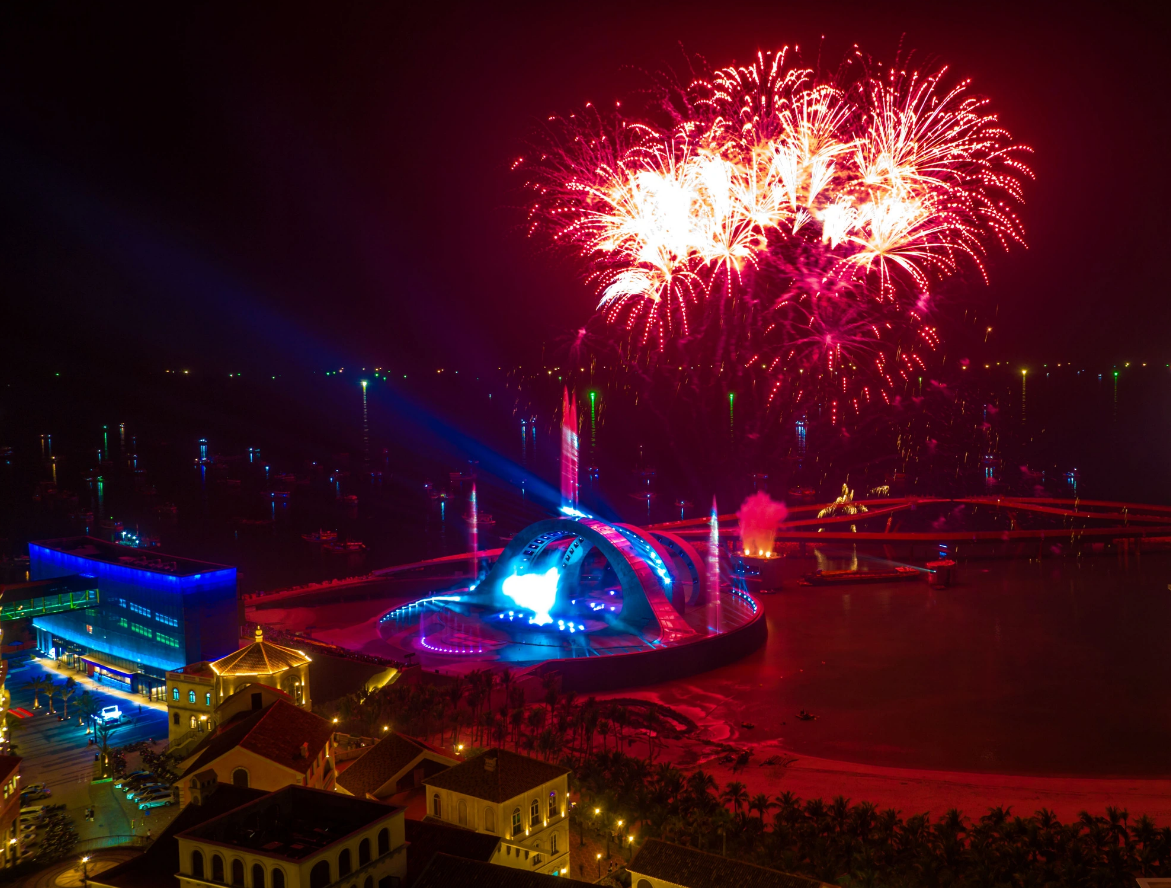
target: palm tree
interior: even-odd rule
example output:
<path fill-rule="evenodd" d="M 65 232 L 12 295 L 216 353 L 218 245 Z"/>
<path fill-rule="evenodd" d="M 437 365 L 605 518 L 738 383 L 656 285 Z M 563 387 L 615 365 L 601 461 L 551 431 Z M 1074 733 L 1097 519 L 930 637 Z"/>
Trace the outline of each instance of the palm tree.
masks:
<path fill-rule="evenodd" d="M 53 703 L 53 698 L 59 694 L 62 688 L 50 679 L 46 679 L 46 683 L 44 689 L 49 701 L 49 714 L 55 714 Z"/>
<path fill-rule="evenodd" d="M 597 730 L 602 736 L 603 742 L 603 752 L 607 751 L 607 738 L 611 728 L 611 722 L 607 719 L 603 718 L 598 721 Z"/>
<path fill-rule="evenodd" d="M 78 700 L 76 708 L 79 718 L 79 724 L 85 723 L 86 727 L 86 734 L 90 733 L 92 721 L 100 711 L 101 707 L 99 701 L 88 691 L 83 691 Z"/>
<path fill-rule="evenodd" d="M 72 677 L 68 677 L 59 693 L 63 704 L 63 716 L 66 720 L 68 717 L 67 709 L 68 701 L 77 691 L 77 681 Z"/>
<path fill-rule="evenodd" d="M 515 681 L 515 677 L 509 668 L 506 667 L 499 671 L 497 678 L 497 682 L 501 688 L 504 694 L 504 705 L 508 704 L 511 689 Z"/>
<path fill-rule="evenodd" d="M 777 807 L 777 804 L 771 800 L 767 794 L 763 793 L 758 793 L 752 797 L 748 804 L 748 812 L 757 811 L 762 829 L 764 825 L 764 819 L 767 812 Z"/>
<path fill-rule="evenodd" d="M 100 721 L 95 724 L 94 734 L 97 744 L 100 750 L 101 778 L 109 777 L 109 740 L 114 731 L 119 727 L 119 723 Z"/>
<path fill-rule="evenodd" d="M 40 709 L 39 694 L 46 690 L 46 685 L 51 683 L 51 680 L 43 676 L 40 676 L 26 682 L 22 687 L 33 690 L 34 694 L 34 709 Z"/>
<path fill-rule="evenodd" d="M 726 784 L 726 788 L 721 794 L 721 800 L 727 804 L 732 804 L 734 814 L 739 814 L 741 807 L 749 801 L 749 796 L 745 784 L 738 781 L 731 781 Z"/>

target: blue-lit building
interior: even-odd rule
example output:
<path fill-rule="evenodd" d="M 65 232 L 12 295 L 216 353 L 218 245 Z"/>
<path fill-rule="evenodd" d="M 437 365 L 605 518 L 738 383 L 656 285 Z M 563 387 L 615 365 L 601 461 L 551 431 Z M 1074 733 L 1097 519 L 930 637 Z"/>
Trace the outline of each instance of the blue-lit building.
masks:
<path fill-rule="evenodd" d="M 40 651 L 94 677 L 133 692 L 160 699 L 165 691 L 166 673 L 194 662 L 215 660 L 238 648 L 240 618 L 235 568 L 126 547 L 88 536 L 29 543 L 30 580 L 75 575 L 95 578 L 99 595 L 94 606 L 33 617 Z"/>

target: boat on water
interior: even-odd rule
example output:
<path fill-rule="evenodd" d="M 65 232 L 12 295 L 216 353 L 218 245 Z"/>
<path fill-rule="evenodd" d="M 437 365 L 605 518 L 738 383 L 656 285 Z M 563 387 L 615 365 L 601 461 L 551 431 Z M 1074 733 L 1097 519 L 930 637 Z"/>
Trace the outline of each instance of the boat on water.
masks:
<path fill-rule="evenodd" d="M 923 571 L 908 567 L 899 567 L 888 570 L 872 570 L 868 571 L 850 570 L 819 570 L 812 574 L 806 575 L 803 579 L 803 584 L 816 586 L 827 585 L 860 584 L 903 581 L 920 579 L 923 575 Z"/>
<path fill-rule="evenodd" d="M 318 531 L 306 534 L 302 534 L 303 539 L 310 542 L 319 544 L 332 542 L 337 540 L 337 531 L 325 531 L 319 529 Z"/>
<path fill-rule="evenodd" d="M 354 553 L 363 551 L 367 548 L 363 542 L 355 540 L 350 540 L 346 541 L 336 541 L 327 543 L 323 546 L 323 550 L 328 553 L 341 554 Z"/>

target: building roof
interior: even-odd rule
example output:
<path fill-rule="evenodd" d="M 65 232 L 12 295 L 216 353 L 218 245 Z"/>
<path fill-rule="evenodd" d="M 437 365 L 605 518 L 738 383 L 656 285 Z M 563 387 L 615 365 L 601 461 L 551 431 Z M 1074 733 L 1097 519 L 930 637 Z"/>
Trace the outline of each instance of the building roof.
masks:
<path fill-rule="evenodd" d="M 648 839 L 627 868 L 636 881 L 640 875 L 691 888 L 816 888 L 825 884 L 816 880 L 789 874 L 656 839 Z"/>
<path fill-rule="evenodd" d="M 292 860 L 303 859 L 346 839 L 354 833 L 397 815 L 401 817 L 403 809 L 334 792 L 292 785 L 267 794 L 251 803 L 234 809 L 183 832 L 181 838 L 207 842 Z"/>
<path fill-rule="evenodd" d="M 214 792 L 204 798 L 202 804 L 187 804 L 142 855 L 90 878 L 90 884 L 118 888 L 160 888 L 179 885 L 175 876 L 180 870 L 179 845 L 173 836 L 269 794 L 262 790 L 236 786 L 219 782 Z"/>
<path fill-rule="evenodd" d="M 466 859 L 448 854 L 438 853 L 432 859 L 411 888 L 555 888 L 559 886 L 588 885 L 593 883 L 579 881 L 575 879 L 542 874 L 516 868 Z"/>
<path fill-rule="evenodd" d="M 475 757 L 427 779 L 425 784 L 496 803 L 507 801 L 569 773 L 570 769 L 497 748 L 492 748 Z"/>
<path fill-rule="evenodd" d="M 338 774 L 337 783 L 351 794 L 363 798 L 379 789 L 421 755 L 428 752 L 455 765 L 457 760 L 416 739 L 394 732 L 383 738 Z"/>
<path fill-rule="evenodd" d="M 198 772 L 237 746 L 251 751 L 287 768 L 303 774 L 307 772 L 332 735 L 332 726 L 323 718 L 280 699 L 258 712 L 252 713 L 204 739 L 192 752 L 188 760 L 194 759 L 193 764 L 184 771 L 184 776 Z M 301 756 L 302 744 L 308 744 L 308 756 Z"/>
<path fill-rule="evenodd" d="M 154 550 L 140 549 L 117 544 L 90 535 L 29 542 L 30 554 L 35 547 L 91 561 L 155 573 L 179 577 L 192 577 L 220 571 L 235 571 L 235 567 L 164 554 Z"/>
<path fill-rule="evenodd" d="M 500 842 L 501 838 L 483 833 L 471 832 L 467 829 L 425 821 L 405 819 L 407 847 L 407 871 L 404 884 L 409 888 L 438 852 L 486 863 L 491 860 Z"/>
<path fill-rule="evenodd" d="M 187 678 L 191 678 L 213 680 L 215 673 L 211 668 L 211 664 L 207 661 L 199 661 L 194 663 L 188 664 L 178 669 L 168 670 L 168 677 L 173 674 L 180 679 Z"/>
<path fill-rule="evenodd" d="M 259 626 L 255 634 L 255 640 L 249 645 L 210 663 L 210 667 L 216 674 L 230 676 L 271 675 L 295 666 L 303 665 L 310 662 L 310 658 L 301 651 L 264 641 L 262 630 Z"/>

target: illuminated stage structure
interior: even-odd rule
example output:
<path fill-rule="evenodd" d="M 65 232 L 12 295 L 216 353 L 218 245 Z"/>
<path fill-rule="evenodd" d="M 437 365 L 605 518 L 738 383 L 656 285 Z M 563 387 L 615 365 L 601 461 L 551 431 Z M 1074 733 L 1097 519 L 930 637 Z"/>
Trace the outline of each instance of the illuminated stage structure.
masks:
<path fill-rule="evenodd" d="M 720 582 L 718 526 L 714 526 L 716 545 L 694 544 L 676 533 L 601 520 L 582 511 L 578 501 L 578 445 L 576 401 L 566 393 L 563 404 L 561 471 L 562 516 L 539 521 L 522 530 L 501 550 L 479 582 L 466 588 L 452 589 L 395 609 L 380 619 L 380 637 L 402 658 L 413 653 L 435 668 L 470 668 L 491 665 L 538 665 L 561 672 L 563 686 L 596 689 L 671 678 L 708 669 L 744 655 L 762 643 L 767 635 L 760 605 L 740 586 Z"/>

